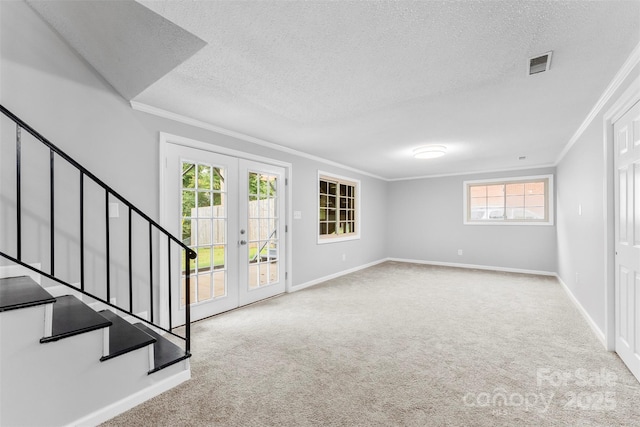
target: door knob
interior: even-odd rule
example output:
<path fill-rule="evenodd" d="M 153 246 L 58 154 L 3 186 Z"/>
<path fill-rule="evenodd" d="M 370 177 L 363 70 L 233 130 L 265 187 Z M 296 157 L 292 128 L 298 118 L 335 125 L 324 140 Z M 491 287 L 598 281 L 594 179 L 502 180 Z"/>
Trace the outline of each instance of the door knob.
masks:
<path fill-rule="evenodd" d="M 247 241 L 245 240 L 240 240 L 240 245 L 246 245 L 247 243 Z"/>

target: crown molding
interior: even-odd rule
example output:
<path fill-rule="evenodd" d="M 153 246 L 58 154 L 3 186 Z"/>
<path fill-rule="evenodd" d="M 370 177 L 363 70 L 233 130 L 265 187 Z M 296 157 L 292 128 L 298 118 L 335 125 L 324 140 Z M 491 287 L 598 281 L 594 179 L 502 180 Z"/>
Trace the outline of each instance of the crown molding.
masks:
<path fill-rule="evenodd" d="M 192 126 L 245 141 L 271 149 L 315 161 L 377 179 L 387 181 L 389 179 L 336 162 L 303 152 L 236 131 L 231 130 L 203 121 L 195 119 L 162 109 L 132 100 L 130 103 L 132 109 Z"/>
<path fill-rule="evenodd" d="M 491 174 L 497 173 L 539 169 L 556 167 L 556 163 L 548 163 L 550 164 L 531 165 L 519 167 L 499 169 L 484 170 L 465 172 L 459 172 L 442 174 L 438 174 L 400 178 L 387 179 L 387 181 L 393 182 L 424 179 L 441 178 L 445 177 L 462 176 L 474 175 Z"/>
<path fill-rule="evenodd" d="M 640 63 L 640 42 L 632 52 L 594 106 L 580 126 L 565 146 L 554 165 L 558 165 L 579 139 L 587 128 L 602 110 L 606 104 L 627 78 L 635 66 Z"/>

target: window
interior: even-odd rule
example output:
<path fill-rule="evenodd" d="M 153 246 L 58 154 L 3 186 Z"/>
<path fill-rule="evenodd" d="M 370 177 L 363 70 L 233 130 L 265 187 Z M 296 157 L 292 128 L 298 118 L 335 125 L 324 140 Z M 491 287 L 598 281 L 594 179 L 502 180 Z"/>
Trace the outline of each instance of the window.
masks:
<path fill-rule="evenodd" d="M 318 199 L 319 203 L 318 230 L 318 243 L 327 243 L 345 240 L 358 239 L 360 235 L 359 224 L 359 199 L 360 185 L 359 181 L 330 174 L 319 171 L 318 177 L 319 187 Z"/>
<path fill-rule="evenodd" d="M 500 180 L 464 181 L 464 224 L 522 224 L 553 225 L 553 175 L 548 175 L 522 177 Z"/>

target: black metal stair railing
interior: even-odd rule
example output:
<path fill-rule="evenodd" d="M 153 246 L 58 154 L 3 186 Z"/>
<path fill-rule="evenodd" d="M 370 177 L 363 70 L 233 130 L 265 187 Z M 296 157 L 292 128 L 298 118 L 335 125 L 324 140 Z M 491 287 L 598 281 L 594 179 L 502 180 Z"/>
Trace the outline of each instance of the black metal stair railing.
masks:
<path fill-rule="evenodd" d="M 1 104 L 0 111 L 16 124 L 16 256 L 0 251 L 0 256 L 88 296 L 93 299 L 123 312 L 141 321 L 184 341 L 185 345 L 185 358 L 190 356 L 190 277 L 191 263 L 198 254 L 113 189 L 65 153 Z M 49 177 L 50 271 L 46 272 L 24 262 L 22 258 L 22 161 L 22 130 L 27 132 L 49 149 Z M 58 157 L 79 171 L 79 200 L 80 210 L 79 214 L 80 280 L 80 287 L 75 286 L 56 276 L 55 267 L 55 191 L 54 180 L 55 162 Z M 105 200 L 105 244 L 106 268 L 106 298 L 101 298 L 85 290 L 85 222 L 84 191 L 86 179 L 89 179 L 104 190 Z M 110 246 L 109 203 L 110 197 L 116 198 L 128 208 L 128 256 L 129 308 L 111 304 Z M 133 293 L 133 248 L 132 229 L 133 213 L 148 224 L 149 274 L 149 320 L 134 314 Z M 155 321 L 154 306 L 154 269 L 153 260 L 154 256 L 153 235 L 154 230 L 166 238 L 167 246 L 168 328 L 162 327 Z M 171 291 L 172 281 L 172 244 L 185 252 L 185 326 L 184 337 L 173 332 Z"/>

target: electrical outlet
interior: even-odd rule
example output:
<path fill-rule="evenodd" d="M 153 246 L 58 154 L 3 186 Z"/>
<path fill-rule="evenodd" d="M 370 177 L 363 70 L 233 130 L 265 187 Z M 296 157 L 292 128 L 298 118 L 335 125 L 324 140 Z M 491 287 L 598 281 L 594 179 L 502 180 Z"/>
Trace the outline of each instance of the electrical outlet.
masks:
<path fill-rule="evenodd" d="M 346 261 L 346 253 L 343 253 L 342 256 L 342 261 Z"/>
<path fill-rule="evenodd" d="M 575 283 L 578 284 L 579 282 L 579 274 L 577 271 L 575 274 Z"/>
<path fill-rule="evenodd" d="M 463 255 L 463 251 L 462 249 L 458 249 L 457 253 L 458 253 L 459 256 L 462 256 Z"/>

